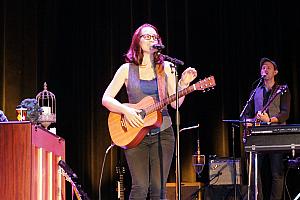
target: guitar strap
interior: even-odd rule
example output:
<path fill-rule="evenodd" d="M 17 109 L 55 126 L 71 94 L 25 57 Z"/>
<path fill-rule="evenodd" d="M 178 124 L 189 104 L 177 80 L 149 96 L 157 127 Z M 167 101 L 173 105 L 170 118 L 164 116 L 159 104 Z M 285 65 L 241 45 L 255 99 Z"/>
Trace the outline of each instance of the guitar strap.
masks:
<path fill-rule="evenodd" d="M 166 98 L 166 84 L 165 79 L 164 64 L 162 63 L 158 63 L 160 64 L 156 64 L 156 69 L 155 67 L 157 77 L 158 91 L 159 99 L 160 101 Z"/>

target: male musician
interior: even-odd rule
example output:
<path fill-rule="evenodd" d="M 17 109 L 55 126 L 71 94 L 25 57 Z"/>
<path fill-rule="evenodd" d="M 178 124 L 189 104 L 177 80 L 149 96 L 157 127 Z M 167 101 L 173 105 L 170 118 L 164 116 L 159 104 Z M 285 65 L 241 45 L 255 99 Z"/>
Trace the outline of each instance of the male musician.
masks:
<path fill-rule="evenodd" d="M 275 78 L 278 73 L 278 67 L 276 63 L 272 60 L 268 58 L 262 58 L 260 61 L 260 74 L 263 79 L 263 84 L 255 90 L 253 90 L 251 94 L 255 93 L 252 100 L 246 110 L 245 115 L 248 120 L 254 120 L 261 123 L 266 125 L 279 124 L 286 124 L 286 120 L 288 119 L 290 110 L 290 98 L 291 100 L 290 91 L 287 89 L 283 94 L 276 95 L 276 90 L 277 92 L 279 86 L 276 81 Z M 261 164 L 264 163 L 269 162 L 270 164 L 272 183 L 271 188 L 271 193 L 270 197 L 265 199 L 277 200 L 281 200 L 283 195 L 284 172 L 283 155 L 282 153 L 273 152 L 271 153 L 264 153 L 258 155 L 258 199 L 263 200 L 263 194 L 265 190 L 262 186 L 262 182 L 266 181 L 261 179 L 261 173 L 263 165 Z M 267 161 L 264 159 L 268 159 Z"/>

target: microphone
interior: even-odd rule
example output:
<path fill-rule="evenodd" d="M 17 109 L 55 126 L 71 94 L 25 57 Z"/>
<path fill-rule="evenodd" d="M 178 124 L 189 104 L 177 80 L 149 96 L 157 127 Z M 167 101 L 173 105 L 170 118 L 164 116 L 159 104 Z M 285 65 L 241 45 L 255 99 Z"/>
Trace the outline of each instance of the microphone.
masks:
<path fill-rule="evenodd" d="M 266 76 L 266 74 L 263 74 L 263 76 L 262 74 L 260 79 L 264 79 Z"/>
<path fill-rule="evenodd" d="M 164 49 L 166 47 L 164 45 L 160 44 L 154 44 L 153 43 L 152 48 L 160 51 Z"/>

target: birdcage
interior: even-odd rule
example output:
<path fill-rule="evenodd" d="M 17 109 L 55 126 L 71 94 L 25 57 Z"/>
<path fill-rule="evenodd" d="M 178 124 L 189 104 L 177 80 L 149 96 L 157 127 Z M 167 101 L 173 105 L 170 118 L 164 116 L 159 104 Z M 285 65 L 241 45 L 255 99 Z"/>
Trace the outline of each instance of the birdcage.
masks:
<path fill-rule="evenodd" d="M 51 92 L 47 90 L 47 84 L 45 81 L 44 86 L 44 90 L 37 95 L 36 98 L 37 101 L 39 106 L 41 107 L 43 111 L 39 118 L 39 122 L 43 127 L 47 129 L 51 124 L 56 122 L 56 102 L 55 95 Z"/>

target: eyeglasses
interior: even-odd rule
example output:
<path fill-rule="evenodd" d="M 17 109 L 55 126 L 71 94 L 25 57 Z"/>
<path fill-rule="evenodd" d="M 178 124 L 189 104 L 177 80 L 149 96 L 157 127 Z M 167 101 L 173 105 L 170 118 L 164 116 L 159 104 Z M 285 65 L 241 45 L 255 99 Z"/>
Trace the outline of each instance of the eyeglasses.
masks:
<path fill-rule="evenodd" d="M 143 34 L 145 35 L 141 35 L 140 38 L 142 37 L 146 40 L 150 40 L 152 38 L 154 40 L 158 40 L 160 37 L 157 35 Z"/>

